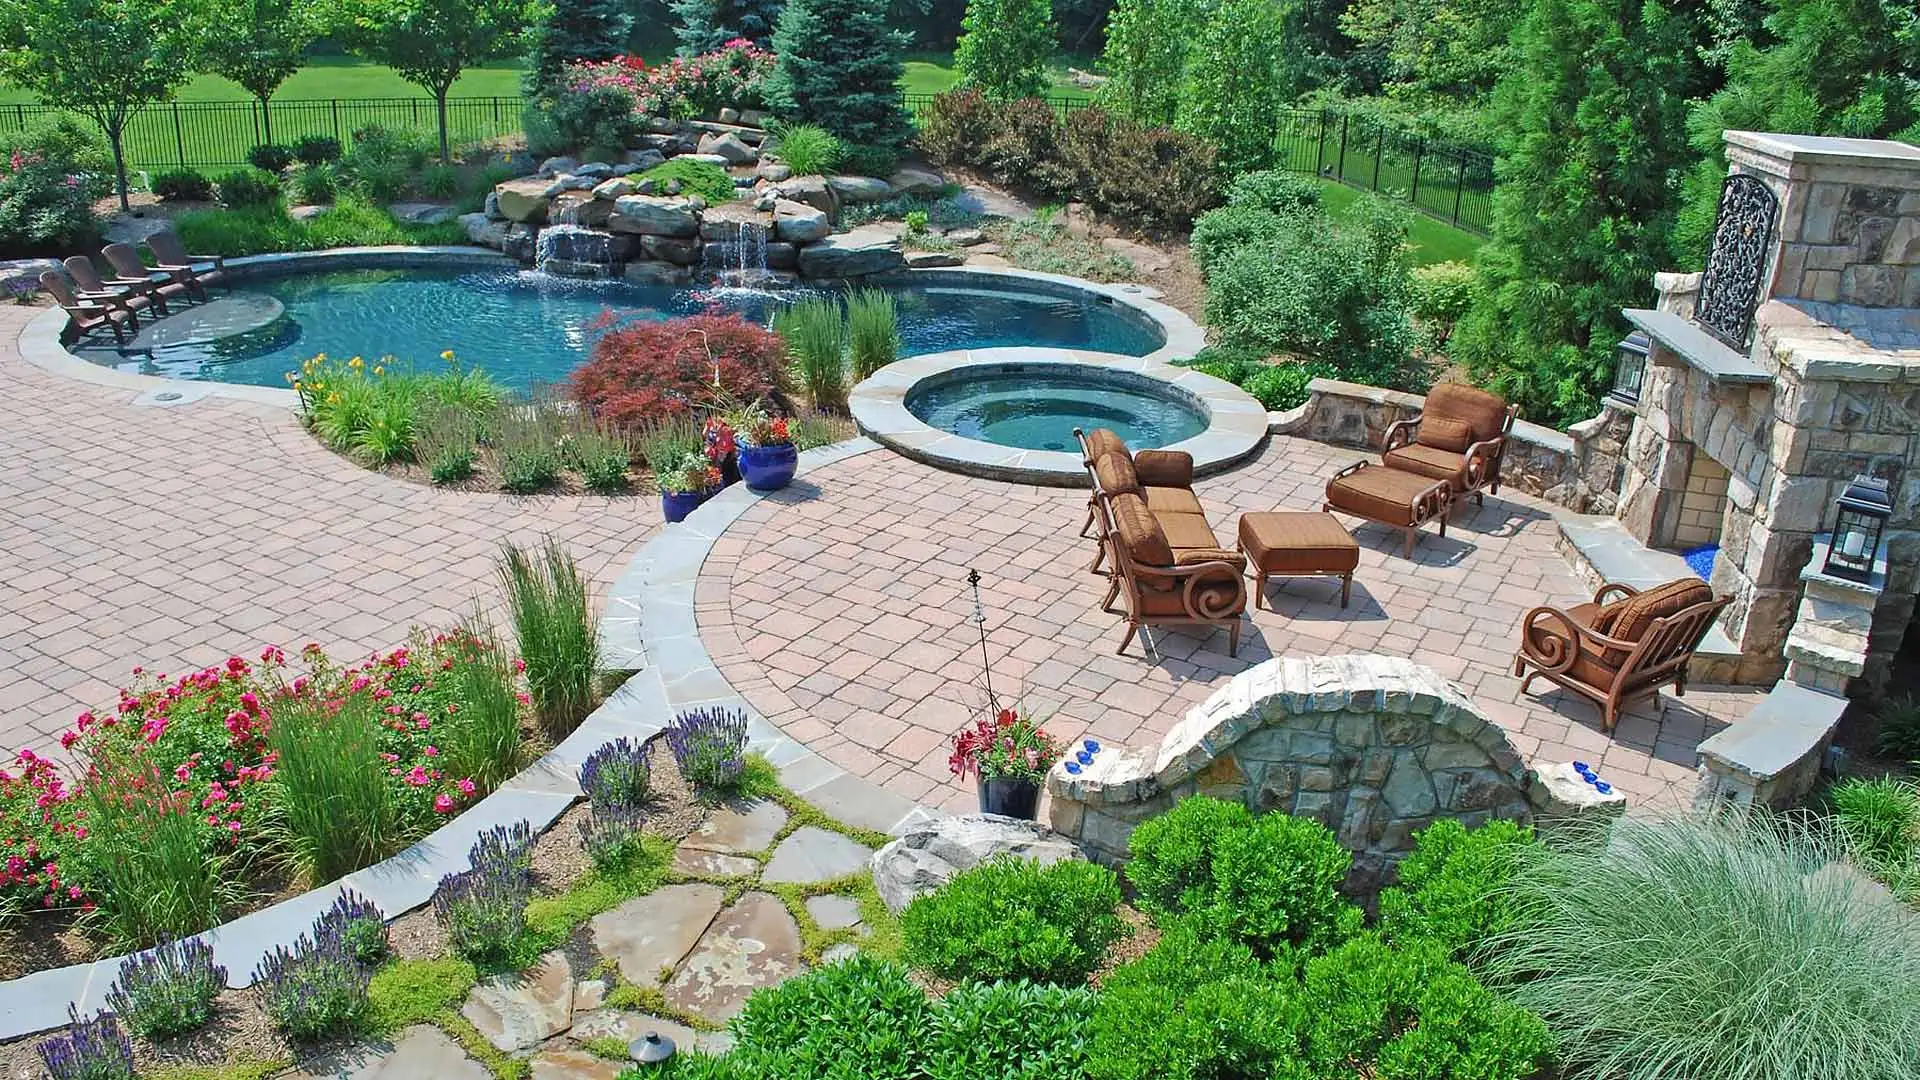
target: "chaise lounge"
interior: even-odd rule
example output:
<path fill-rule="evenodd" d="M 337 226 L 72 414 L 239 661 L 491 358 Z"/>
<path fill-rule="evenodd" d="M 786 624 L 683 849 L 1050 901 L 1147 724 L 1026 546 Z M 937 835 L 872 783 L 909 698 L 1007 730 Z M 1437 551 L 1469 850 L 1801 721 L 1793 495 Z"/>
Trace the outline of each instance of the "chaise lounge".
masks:
<path fill-rule="evenodd" d="M 1717 615 L 1732 597 L 1715 598 L 1705 582 L 1689 576 L 1642 591 L 1620 584 L 1603 585 L 1592 602 L 1564 609 L 1547 606 L 1533 608 L 1524 617 L 1512 674 L 1523 677 L 1521 692 L 1525 694 L 1534 678 L 1542 677 L 1594 701 L 1602 710 L 1603 731 L 1613 731 L 1620 709 L 1631 699 L 1653 694 L 1662 686 L 1671 684 L 1677 697 L 1684 694 L 1688 664 Z"/>
<path fill-rule="evenodd" d="M 1192 487 L 1192 459 L 1185 452 L 1154 450 L 1131 453 L 1117 434 L 1103 428 L 1087 433 L 1075 428 L 1093 488 L 1084 535 L 1094 528 L 1104 550 L 1090 569 L 1099 571 L 1104 560 L 1111 583 L 1102 610 L 1127 617 L 1127 631 L 1116 651 L 1122 653 L 1144 625 L 1225 626 L 1229 632 L 1229 653 L 1236 656 L 1246 598 L 1244 554 L 1221 546 Z M 1125 599 L 1125 609 L 1115 608 L 1116 599 Z"/>

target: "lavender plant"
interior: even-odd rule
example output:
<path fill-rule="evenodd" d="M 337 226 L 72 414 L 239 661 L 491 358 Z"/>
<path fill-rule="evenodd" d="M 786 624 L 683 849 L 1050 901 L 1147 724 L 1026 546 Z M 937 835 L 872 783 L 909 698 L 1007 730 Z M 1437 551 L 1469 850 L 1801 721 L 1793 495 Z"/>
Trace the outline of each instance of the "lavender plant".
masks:
<path fill-rule="evenodd" d="M 639 839 L 645 815 L 633 806 L 614 805 L 606 807 L 592 806 L 587 819 L 579 824 L 582 846 L 597 870 L 608 872 L 624 864 Z"/>
<path fill-rule="evenodd" d="M 315 940 L 338 939 L 359 964 L 371 967 L 378 964 L 390 951 L 384 915 L 375 903 L 349 889 L 344 891 L 332 906 L 314 923 Z"/>
<path fill-rule="evenodd" d="M 605 744 L 591 754 L 582 766 L 581 784 L 595 810 L 618 808 L 637 808 L 649 798 L 651 744 L 627 738 L 620 738 Z"/>
<path fill-rule="evenodd" d="M 40 1045 L 39 1052 L 48 1074 L 54 1080 L 134 1080 L 135 1070 L 131 1043 L 111 1013 L 102 1012 L 83 1022 L 74 1005 L 69 1004 L 69 1026 L 65 1033 L 48 1039 Z"/>
<path fill-rule="evenodd" d="M 193 1030 L 205 1024 L 212 1015 L 212 1002 L 226 982 L 227 970 L 213 962 L 212 949 L 198 938 L 167 942 L 149 951 L 131 956 L 121 963 L 116 984 L 109 990 L 105 1001 L 113 1014 L 125 1020 L 134 1031 L 148 1038 L 161 1038 Z"/>
<path fill-rule="evenodd" d="M 710 708 L 681 713 L 665 732 L 668 743 L 683 776 L 698 788 L 710 790 L 728 790 L 736 785 L 744 769 L 747 737 L 747 717 L 744 710 Z"/>
<path fill-rule="evenodd" d="M 529 823 L 522 821 L 509 825 L 497 826 L 480 835 L 470 850 L 469 864 L 473 869 L 491 868 L 511 868 L 524 875 L 530 873 L 533 833 Z"/>
<path fill-rule="evenodd" d="M 312 1040 L 337 1032 L 349 1032 L 358 1027 L 370 1008 L 369 987 L 372 971 L 357 960 L 343 934 L 323 934 L 314 939 L 302 933 L 291 949 L 277 946 L 256 968 L 255 979 L 265 1008 L 277 1027 L 292 1040 Z"/>
<path fill-rule="evenodd" d="M 503 955 L 526 928 L 526 908 L 533 892 L 530 865 L 532 835 L 530 826 L 523 822 L 510 826 L 500 826 L 482 835 L 470 853 L 470 870 L 444 876 L 433 900 L 435 916 L 446 930 L 454 950 L 469 959 L 488 959 Z"/>

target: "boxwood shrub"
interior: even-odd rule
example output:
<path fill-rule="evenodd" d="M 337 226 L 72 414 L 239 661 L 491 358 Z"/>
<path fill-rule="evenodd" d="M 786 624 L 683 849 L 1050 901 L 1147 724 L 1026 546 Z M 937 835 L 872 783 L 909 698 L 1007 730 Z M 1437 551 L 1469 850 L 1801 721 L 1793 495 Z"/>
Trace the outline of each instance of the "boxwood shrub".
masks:
<path fill-rule="evenodd" d="M 1417 834 L 1414 851 L 1399 865 L 1397 885 L 1382 892 L 1379 903 L 1381 930 L 1398 944 L 1421 938 L 1432 940 L 1458 959 L 1464 957 L 1485 941 L 1508 928 L 1513 919 L 1513 905 L 1502 892 L 1516 870 L 1521 852 L 1535 843 L 1531 830 L 1508 821 L 1495 821 L 1471 831 L 1456 820 L 1445 817 Z"/>
<path fill-rule="evenodd" d="M 959 980 L 1019 979 L 1062 984 L 1083 981 L 1100 963 L 1108 947 L 1125 932 L 1116 910 L 1121 898 L 1117 877 L 1104 867 L 1075 860 L 1044 867 L 1013 856 L 1001 856 L 958 875 L 935 892 L 916 898 L 901 915 L 907 962 L 942 977 Z"/>
<path fill-rule="evenodd" d="M 861 954 L 753 994 L 731 1025 L 737 1043 L 727 1062 L 735 1075 L 762 1080 L 815 1080 L 822 1077 L 858 1077 L 862 1080 L 917 1080 L 923 1073 L 926 1054 L 924 1032 L 931 1008 L 923 991 L 908 979 L 904 967 Z"/>
<path fill-rule="evenodd" d="M 948 993 L 934 1012 L 929 1040 L 928 1080 L 1076 1080 L 1085 1076 L 1087 1027 L 1096 1001 L 1094 993 L 1086 987 L 1050 987 L 1021 981 L 961 985 Z"/>

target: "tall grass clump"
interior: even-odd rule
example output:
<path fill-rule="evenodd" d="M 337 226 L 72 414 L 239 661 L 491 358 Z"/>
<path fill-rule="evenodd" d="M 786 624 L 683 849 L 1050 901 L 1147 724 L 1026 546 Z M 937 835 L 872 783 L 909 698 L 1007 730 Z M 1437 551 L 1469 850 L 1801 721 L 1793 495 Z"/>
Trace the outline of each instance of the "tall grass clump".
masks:
<path fill-rule="evenodd" d="M 1877 752 L 1907 761 L 1920 761 L 1920 696 L 1908 694 L 1889 698 L 1882 702 L 1873 710 L 1878 723 L 1875 748 Z"/>
<path fill-rule="evenodd" d="M 1920 900 L 1920 783 L 1910 779 L 1877 778 L 1873 779 L 1848 779 L 1834 786 L 1830 793 L 1836 826 L 1856 860 L 1866 870 L 1887 884 L 1895 893 L 1910 902 Z"/>
<path fill-rule="evenodd" d="M 516 665 L 490 624 L 476 613 L 468 618 L 454 634 L 466 642 L 470 659 L 440 676 L 451 681 L 450 696 L 461 704 L 459 711 L 440 720 L 434 729 L 443 770 L 450 776 L 471 778 L 483 790 L 493 790 L 519 770 L 521 737 Z"/>
<path fill-rule="evenodd" d="M 94 915 L 105 934 L 118 944 L 145 946 L 195 933 L 217 924 L 234 891 L 227 878 L 227 860 L 220 855 L 200 808 L 187 791 L 170 790 L 170 780 L 145 753 L 134 751 L 123 757 L 94 759 L 95 780 L 84 786 L 90 854 L 98 886 L 91 891 L 100 903 Z"/>
<path fill-rule="evenodd" d="M 621 493 L 627 489 L 627 472 L 632 462 L 635 444 L 629 434 L 604 421 L 583 417 L 576 417 L 575 427 L 567 439 L 567 455 L 588 490 L 598 494 L 609 495 Z"/>
<path fill-rule="evenodd" d="M 1515 921 L 1493 941 L 1483 967 L 1516 1003 L 1540 1013 L 1557 1036 L 1570 1077 L 1647 1080 L 1714 1077 L 1759 1080 L 1887 1080 L 1920 1076 L 1913 1033 L 1920 1030 L 1920 936 L 1913 912 L 1889 899 L 1845 866 L 1835 844 L 1766 815 L 1725 813 L 1707 817 L 1625 818 L 1611 826 L 1557 826 L 1552 843 L 1523 851 L 1510 887 Z"/>
<path fill-rule="evenodd" d="M 797 176 L 826 174 L 840 164 L 845 154 L 845 148 L 838 138 L 820 127 L 809 125 L 794 125 L 780 130 L 777 148 L 778 157 L 790 167 Z"/>
<path fill-rule="evenodd" d="M 501 412 L 493 444 L 502 489 L 514 494 L 532 494 L 552 484 L 558 477 L 564 462 L 564 434 L 568 420 L 548 403 L 535 402 L 504 408 Z"/>
<path fill-rule="evenodd" d="M 847 297 L 846 310 L 847 331 L 855 376 L 863 380 L 898 358 L 901 346 L 897 303 L 892 294 L 880 289 L 863 288 L 854 291 Z"/>
<path fill-rule="evenodd" d="M 379 702 L 369 695 L 349 694 L 332 704 L 312 692 L 284 697 L 276 706 L 267 741 L 276 758 L 273 779 L 280 791 L 278 826 L 293 867 L 307 880 L 318 885 L 383 859 L 401 834 L 400 813 L 381 753 Z"/>
<path fill-rule="evenodd" d="M 414 430 L 414 451 L 416 459 L 427 471 L 432 483 L 439 485 L 458 483 L 471 476 L 478 459 L 482 428 L 480 420 L 466 410 L 451 405 L 436 405 L 421 413 Z"/>
<path fill-rule="evenodd" d="M 814 298 L 798 302 L 777 315 L 774 322 L 774 330 L 786 343 L 793 366 L 815 408 L 843 414 L 847 411 L 848 384 L 846 358 L 847 332 L 838 301 L 827 298 Z"/>
<path fill-rule="evenodd" d="M 571 732 L 595 705 L 594 683 L 599 663 L 597 617 L 592 609 L 589 585 L 569 551 L 550 536 L 536 552 L 506 543 L 496 565 L 507 598 L 534 710 L 544 730 L 556 740 Z"/>
<path fill-rule="evenodd" d="M 687 454 L 700 451 L 702 444 L 701 424 L 691 415 L 665 417 L 651 422 L 641 428 L 635 439 L 635 451 L 640 460 L 656 472 L 661 466 L 682 460 Z"/>

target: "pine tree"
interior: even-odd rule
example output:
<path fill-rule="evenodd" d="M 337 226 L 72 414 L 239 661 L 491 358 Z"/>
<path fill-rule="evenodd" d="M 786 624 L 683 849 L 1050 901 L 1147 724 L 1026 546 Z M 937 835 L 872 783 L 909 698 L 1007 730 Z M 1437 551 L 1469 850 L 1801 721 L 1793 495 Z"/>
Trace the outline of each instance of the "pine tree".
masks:
<path fill-rule="evenodd" d="M 1054 51 L 1055 33 L 1051 0 L 969 0 L 963 24 L 965 31 L 955 47 L 955 66 L 964 82 L 1001 101 L 1040 96 L 1046 88 L 1045 65 Z"/>
<path fill-rule="evenodd" d="M 907 35 L 889 28 L 887 0 L 790 0 L 782 13 L 772 44 L 778 58 L 766 92 L 774 111 L 791 123 L 817 125 L 852 145 L 899 148 L 911 134 L 899 87 Z"/>
<path fill-rule="evenodd" d="M 668 5 L 676 19 L 675 33 L 680 43 L 679 52 L 686 57 L 717 51 L 730 40 L 745 39 L 762 48 L 768 47 L 783 7 L 782 0 L 669 0 Z"/>
<path fill-rule="evenodd" d="M 556 84 L 566 63 L 582 61 L 603 61 L 623 54 L 633 20 L 623 0 L 554 0 L 547 18 L 532 32 L 533 40 L 525 82 L 529 94 L 543 93 Z"/>
<path fill-rule="evenodd" d="M 1496 88 L 1493 127 L 1508 134 L 1498 159 L 1491 242 L 1481 251 L 1476 304 L 1452 338 L 1453 356 L 1538 421 L 1563 425 L 1591 416 L 1623 325 L 1619 308 L 1644 305 L 1652 299 L 1652 275 L 1663 266 L 1677 201 L 1677 178 L 1691 162 L 1684 126 L 1686 100 L 1699 75 L 1696 26 L 1653 0 L 1536 0 L 1514 36 L 1516 63 Z"/>

